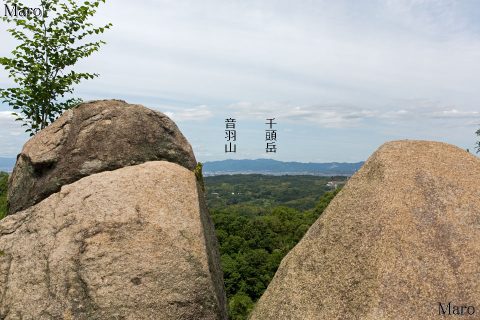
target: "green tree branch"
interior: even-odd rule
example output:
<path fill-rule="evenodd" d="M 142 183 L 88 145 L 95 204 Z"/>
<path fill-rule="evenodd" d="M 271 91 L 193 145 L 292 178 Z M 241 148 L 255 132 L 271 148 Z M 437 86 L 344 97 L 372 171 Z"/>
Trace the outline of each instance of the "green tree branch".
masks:
<path fill-rule="evenodd" d="M 88 20 L 95 14 L 101 2 L 105 4 L 105 0 L 93 1 L 85 1 L 80 4 L 72 0 L 41 0 L 39 6 L 42 10 L 42 16 L 36 16 L 32 14 L 20 17 L 3 16 L 2 20 L 15 26 L 7 31 L 20 43 L 12 52 L 12 57 L 1 57 L 0 62 L 18 87 L 10 88 L 0 88 L 0 99 L 12 107 L 17 121 L 23 122 L 22 126 L 27 127 L 26 131 L 33 135 L 47 126 L 66 110 L 81 102 L 81 99 L 66 96 L 73 94 L 73 86 L 84 80 L 91 79 L 98 77 L 98 73 L 76 72 L 71 68 L 81 59 L 85 58 L 97 51 L 106 42 L 102 41 L 87 42 L 86 39 L 91 36 L 101 34 L 112 26 L 110 23 L 100 27 L 96 27 Z M 11 7 L 26 8 L 19 0 L 6 0 L 5 4 Z"/>

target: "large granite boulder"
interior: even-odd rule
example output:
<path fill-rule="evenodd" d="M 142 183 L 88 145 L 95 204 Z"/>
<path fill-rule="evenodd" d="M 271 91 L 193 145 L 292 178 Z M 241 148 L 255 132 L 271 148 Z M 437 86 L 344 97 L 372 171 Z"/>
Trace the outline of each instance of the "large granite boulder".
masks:
<path fill-rule="evenodd" d="M 118 100 L 105 100 L 84 103 L 64 113 L 59 119 L 36 135 L 26 143 L 22 151 L 18 156 L 16 165 L 10 179 L 8 196 L 9 206 L 9 214 L 28 208 L 56 192 L 64 185 L 74 182 L 83 177 L 99 172 L 112 170 L 149 161 L 163 160 L 176 163 L 190 170 L 195 168 L 196 162 L 191 146 L 173 122 L 164 114 L 146 108 L 140 105 L 134 105 Z"/>
<path fill-rule="evenodd" d="M 469 319 L 480 319 L 480 160 L 466 151 L 444 143 L 417 141 L 399 141 L 384 144 L 349 181 L 299 243 L 283 260 L 275 276 L 253 311 L 252 320 L 269 319 L 369 319 L 435 319 L 452 316 Z"/>
<path fill-rule="evenodd" d="M 179 165 L 161 161 L 122 168 L 114 171 L 95 174 L 68 185 L 41 202 L 0 222 L 0 319 L 10 320 L 17 319 L 83 319 L 87 320 L 124 319 L 138 320 L 143 319 L 226 319 L 226 305 L 215 234 L 195 174 Z"/>

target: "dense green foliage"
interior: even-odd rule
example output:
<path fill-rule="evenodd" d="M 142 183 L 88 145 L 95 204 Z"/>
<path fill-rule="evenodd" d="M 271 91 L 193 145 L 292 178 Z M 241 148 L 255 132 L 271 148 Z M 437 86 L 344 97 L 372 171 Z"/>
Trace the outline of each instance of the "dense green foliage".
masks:
<path fill-rule="evenodd" d="M 228 211 L 236 211 L 246 214 L 259 214 L 264 209 L 270 209 L 276 206 L 284 206 L 300 210 L 305 210 L 313 208 L 323 193 L 332 190 L 327 185 L 328 181 L 346 182 L 347 177 L 327 177 L 306 175 L 304 176 L 271 176 L 256 174 L 249 175 L 225 175 L 205 177 L 205 184 L 208 186 L 207 191 L 207 204 L 210 209 L 220 209 L 228 207 Z"/>
<path fill-rule="evenodd" d="M 7 194 L 8 178 L 8 174 L 3 172 L 0 172 L 0 219 L 1 219 L 6 215 L 7 207 Z"/>
<path fill-rule="evenodd" d="M 18 121 L 22 121 L 28 132 L 32 135 L 45 127 L 52 122 L 65 110 L 82 101 L 74 98 L 65 99 L 65 95 L 73 93 L 73 85 L 79 83 L 84 79 L 92 79 L 99 75 L 92 73 L 76 72 L 71 68 L 81 59 L 87 57 L 100 48 L 104 41 L 88 42 L 84 41 L 91 35 L 103 33 L 111 24 L 95 28 L 89 20 L 95 13 L 98 5 L 106 0 L 92 1 L 56 0 L 39 0 L 39 7 L 34 11 L 18 0 L 6 0 L 4 21 L 14 24 L 14 28 L 8 29 L 13 38 L 20 43 L 12 52 L 12 58 L 4 57 L 0 58 L 0 63 L 9 73 L 9 77 L 19 86 L 12 88 L 0 89 L 0 97 L 15 110 L 14 114 Z"/>
<path fill-rule="evenodd" d="M 308 176 L 282 176 L 237 175 L 209 177 L 205 178 L 210 211 L 214 222 L 220 246 L 221 261 L 228 301 L 229 315 L 232 320 L 246 319 L 254 304 L 261 296 L 273 277 L 282 259 L 298 242 L 327 206 L 338 190 L 328 192 L 326 184 L 331 178 Z"/>

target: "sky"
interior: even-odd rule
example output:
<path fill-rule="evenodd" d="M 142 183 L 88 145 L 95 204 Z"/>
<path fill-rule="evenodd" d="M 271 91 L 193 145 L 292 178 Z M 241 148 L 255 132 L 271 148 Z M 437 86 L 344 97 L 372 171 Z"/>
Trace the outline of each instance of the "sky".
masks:
<path fill-rule="evenodd" d="M 137 1 L 107 0 L 93 20 L 97 24 L 111 22 L 114 26 L 100 37 L 108 43 L 95 54 L 79 63 L 75 70 L 100 73 L 100 77 L 86 81 L 76 87 L 75 95 L 87 100 L 115 98 L 144 105 L 165 113 L 173 119 L 190 142 L 199 161 L 269 158 L 285 161 L 316 162 L 354 162 L 366 160 L 381 144 L 390 140 L 413 139 L 443 141 L 473 151 L 476 139 L 475 132 L 480 126 L 480 0 L 385 0 L 381 1 L 263 0 L 141 0 Z M 15 156 L 28 138 L 19 124 L 14 122 L 8 104 L 0 106 L 0 156 Z M 237 122 L 237 153 L 225 153 L 225 118 L 235 118 Z M 275 118 L 277 133 L 277 153 L 265 153 L 266 118 Z M 0 22 L 0 56 L 8 56 L 16 44 L 7 32 L 5 22 Z M 0 70 L 0 88 L 12 86 L 4 70 Z M 34 6 L 38 1 L 25 1 Z"/>

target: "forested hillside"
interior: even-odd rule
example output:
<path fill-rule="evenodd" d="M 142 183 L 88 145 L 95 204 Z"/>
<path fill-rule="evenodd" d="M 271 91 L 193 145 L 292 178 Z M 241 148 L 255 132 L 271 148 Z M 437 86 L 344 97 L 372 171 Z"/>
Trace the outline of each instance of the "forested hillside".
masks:
<path fill-rule="evenodd" d="M 251 175 L 205 177 L 205 182 L 209 207 L 215 226 L 220 245 L 221 261 L 228 301 L 229 313 L 232 320 L 246 319 L 254 304 L 260 297 L 273 277 L 282 259 L 295 245 L 327 206 L 339 189 L 333 190 L 326 185 L 330 181 L 345 181 L 345 178 L 330 178 L 310 176 L 273 176 Z"/>
<path fill-rule="evenodd" d="M 300 210 L 305 210 L 313 208 L 324 193 L 332 190 L 332 186 L 327 186 L 328 182 L 332 181 L 339 185 L 344 184 L 348 178 L 343 176 L 333 177 L 326 177 L 306 175 L 302 176 L 277 176 L 254 174 L 248 175 L 224 175 L 205 177 L 205 182 L 207 186 L 207 204 L 210 209 L 219 209 L 228 207 L 229 211 L 238 211 L 244 214 L 257 214 L 261 212 L 265 209 L 271 209 L 276 206 L 284 206 Z"/>

